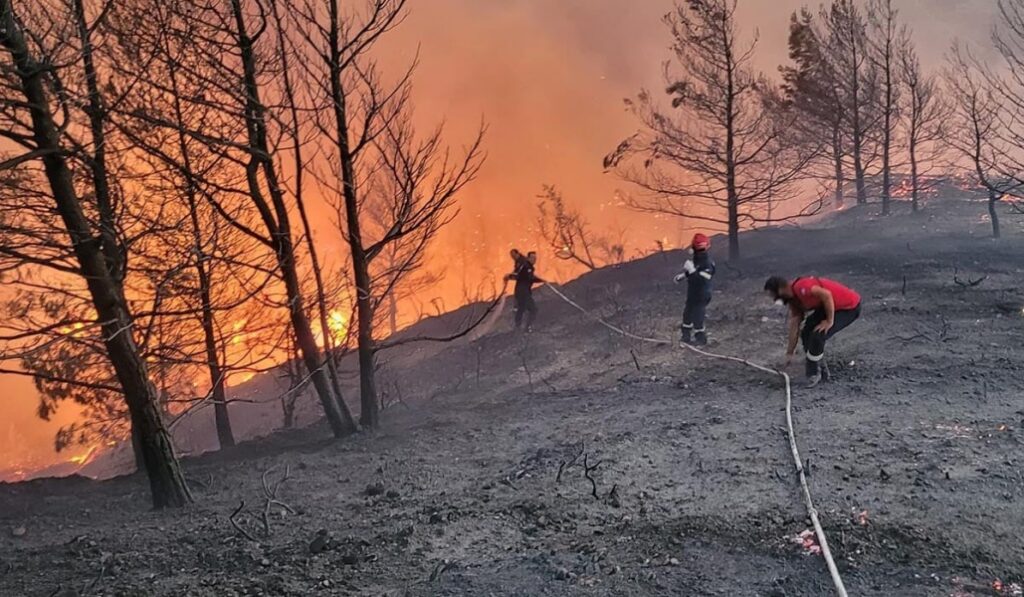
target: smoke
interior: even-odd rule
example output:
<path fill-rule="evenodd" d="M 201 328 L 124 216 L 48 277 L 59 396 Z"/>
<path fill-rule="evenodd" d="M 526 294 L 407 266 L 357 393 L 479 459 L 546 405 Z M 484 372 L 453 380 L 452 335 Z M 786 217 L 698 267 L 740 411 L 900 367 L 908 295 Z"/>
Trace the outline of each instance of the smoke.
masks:
<path fill-rule="evenodd" d="M 616 191 L 629 191 L 620 181 L 602 171 L 601 158 L 635 130 L 635 123 L 621 102 L 644 86 L 656 92 L 662 88 L 662 65 L 669 57 L 669 34 L 660 19 L 673 7 L 670 0 L 583 0 L 413 0 L 410 18 L 385 44 L 381 65 L 405 65 L 418 54 L 421 62 L 415 78 L 418 116 L 425 125 L 446 120 L 450 142 L 469 138 L 482 117 L 488 124 L 486 147 L 490 156 L 479 179 L 463 196 L 461 217 L 445 236 L 440 248 L 450 265 L 446 282 L 438 291 L 450 305 L 466 283 L 500 267 L 509 247 L 535 247 L 536 196 L 544 183 L 558 185 L 568 201 L 581 210 L 597 230 L 625 225 L 630 252 L 652 247 L 657 239 L 677 247 L 685 236 L 685 224 L 673 219 L 638 215 L 622 208 Z M 925 67 L 939 68 L 952 40 L 957 37 L 985 47 L 997 8 L 992 0 L 907 0 L 898 2 L 904 19 L 912 26 Z M 772 75 L 786 60 L 789 15 L 806 3 L 796 0 L 740 0 L 739 21 L 744 34 L 759 38 L 757 66 Z"/>
<path fill-rule="evenodd" d="M 433 248 L 431 266 L 445 271 L 445 279 L 432 295 L 419 298 L 425 304 L 438 295 L 449 310 L 493 283 L 494 275 L 506 272 L 508 248 L 540 249 L 539 275 L 547 279 L 563 279 L 577 271 L 557 261 L 539 245 L 535 229 L 537 196 L 543 184 L 557 184 L 570 204 L 582 211 L 597 231 L 620 226 L 627 228 L 628 254 L 653 247 L 656 240 L 679 247 L 686 233 L 684 222 L 635 214 L 620 207 L 616 193 L 625 186 L 602 171 L 602 157 L 636 129 L 621 100 L 642 88 L 661 89 L 661 64 L 668 59 L 669 38 L 660 18 L 672 8 L 669 0 L 412 0 L 409 19 L 382 43 L 379 56 L 382 69 L 397 73 L 419 55 L 420 64 L 415 79 L 416 116 L 425 130 L 445 120 L 448 140 L 455 146 L 470 139 L 482 120 L 486 121 L 488 160 L 478 180 L 464 194 L 458 219 Z M 903 17 L 913 28 L 923 63 L 930 68 L 941 66 L 943 55 L 956 37 L 991 52 L 988 36 L 997 12 L 995 0 L 899 0 Z M 10 398 L 4 405 L 4 424 L 0 429 L 0 469 L 66 460 L 74 454 L 57 455 L 53 450 L 53 434 L 61 422 L 45 423 L 35 417 L 35 394 L 30 382 L 0 375 L 0 386 Z M 758 66 L 771 74 L 785 61 L 788 15 L 803 4 L 798 0 L 740 0 L 740 21 L 745 34 L 759 34 Z M 341 252 L 338 232 L 326 224 L 317 229 L 317 237 L 330 256 Z M 70 408 L 58 414 L 63 423 L 75 417 Z M 321 222 L 330 222 L 334 215 L 325 210 Z"/>

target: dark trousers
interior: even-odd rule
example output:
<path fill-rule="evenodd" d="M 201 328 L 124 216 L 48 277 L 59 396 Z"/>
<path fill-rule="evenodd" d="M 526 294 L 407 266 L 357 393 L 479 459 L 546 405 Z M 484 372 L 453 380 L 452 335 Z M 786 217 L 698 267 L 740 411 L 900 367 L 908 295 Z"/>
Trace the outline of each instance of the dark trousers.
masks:
<path fill-rule="evenodd" d="M 531 289 L 516 289 L 515 294 L 515 325 L 516 329 L 520 328 L 523 322 L 524 314 L 526 318 L 525 324 L 527 329 L 531 328 L 536 317 L 537 309 L 535 302 L 533 298 Z"/>
<path fill-rule="evenodd" d="M 826 333 L 816 332 L 815 328 L 827 318 L 824 309 L 817 309 L 810 314 L 804 322 L 801 334 L 802 343 L 806 356 L 806 371 L 808 376 L 817 374 L 819 370 L 819 364 L 824 358 L 826 341 L 858 319 L 861 313 L 861 304 L 850 310 L 836 310 L 832 328 Z"/>
<path fill-rule="evenodd" d="M 688 296 L 684 310 L 682 326 L 684 330 L 692 330 L 698 333 L 703 333 L 705 330 L 705 316 L 707 307 L 711 300 L 710 295 L 704 295 L 695 297 Z"/>

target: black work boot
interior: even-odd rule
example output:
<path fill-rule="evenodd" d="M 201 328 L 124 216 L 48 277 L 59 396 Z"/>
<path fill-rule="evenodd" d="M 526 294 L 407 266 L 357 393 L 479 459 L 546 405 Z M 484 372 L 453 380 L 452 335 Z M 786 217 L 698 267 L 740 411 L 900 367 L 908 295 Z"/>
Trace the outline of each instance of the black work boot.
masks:
<path fill-rule="evenodd" d="M 694 344 L 698 346 L 706 346 L 708 342 L 707 332 L 702 330 L 695 333 L 695 339 Z"/>
<path fill-rule="evenodd" d="M 821 369 L 818 362 L 807 359 L 805 363 L 805 371 L 807 379 L 806 388 L 812 388 L 818 385 L 822 380 L 822 376 Z"/>
<path fill-rule="evenodd" d="M 692 328 L 686 327 L 681 327 L 681 336 L 680 345 L 688 345 L 692 344 Z"/>

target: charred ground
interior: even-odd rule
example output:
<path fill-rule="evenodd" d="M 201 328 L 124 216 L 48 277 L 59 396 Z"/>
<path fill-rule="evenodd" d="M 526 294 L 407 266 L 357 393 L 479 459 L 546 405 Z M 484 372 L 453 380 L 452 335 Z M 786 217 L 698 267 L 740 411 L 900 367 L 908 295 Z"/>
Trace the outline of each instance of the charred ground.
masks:
<path fill-rule="evenodd" d="M 182 512 L 149 512 L 144 478 L 43 480 L 0 486 L 0 595 L 576 595 L 825 595 L 832 589 L 820 557 L 806 555 L 790 538 L 808 528 L 785 438 L 782 393 L 777 381 L 741 367 L 703 360 L 673 348 L 637 344 L 617 337 L 542 290 L 540 329 L 526 338 L 511 334 L 507 318 L 486 336 L 452 345 L 409 347 L 385 357 L 385 387 L 391 387 L 383 431 L 335 443 L 320 426 L 276 436 L 185 462 L 199 505 Z M 813 273 L 842 279 L 863 292 L 866 315 L 836 341 L 830 360 L 838 382 L 795 394 L 797 437 L 810 466 L 812 490 L 849 590 L 854 595 L 991 595 L 993 581 L 1024 583 L 1024 408 L 1020 365 L 1024 360 L 1024 236 L 1020 219 L 1007 215 L 1003 240 L 989 240 L 982 204 L 948 203 L 882 220 L 855 209 L 816 227 L 765 230 L 743 236 L 744 261 L 721 268 L 709 323 L 715 350 L 770 364 L 781 356 L 783 316 L 759 291 L 765 275 Z M 669 253 L 586 275 L 563 289 L 593 311 L 633 331 L 674 338 L 683 295 L 670 281 L 683 256 Z M 465 310 L 424 325 L 442 330 L 473 315 Z"/>

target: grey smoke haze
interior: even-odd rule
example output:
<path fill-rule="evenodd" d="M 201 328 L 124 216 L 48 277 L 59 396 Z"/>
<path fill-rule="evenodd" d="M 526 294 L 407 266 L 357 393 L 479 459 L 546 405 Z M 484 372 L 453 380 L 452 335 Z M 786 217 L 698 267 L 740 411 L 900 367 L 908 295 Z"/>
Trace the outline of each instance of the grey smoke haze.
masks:
<path fill-rule="evenodd" d="M 668 35 L 659 18 L 672 7 L 669 0 L 412 0 L 410 18 L 386 43 L 381 54 L 383 67 L 398 70 L 419 50 L 421 65 L 416 78 L 416 100 L 424 126 L 445 118 L 452 142 L 468 138 L 483 117 L 489 125 L 487 144 L 489 159 L 478 182 L 467 192 L 457 224 L 435 250 L 448 266 L 445 286 L 438 290 L 450 308 L 460 302 L 463 284 L 475 289 L 483 273 L 504 269 L 508 246 L 536 243 L 532 231 L 537 193 L 544 182 L 559 185 L 568 199 L 584 208 L 598 228 L 627 225 L 633 246 L 651 246 L 656 238 L 678 244 L 684 235 L 678 222 L 633 214 L 615 207 L 615 190 L 622 185 L 601 171 L 601 158 L 636 127 L 621 102 L 644 86 L 659 89 L 661 64 L 668 58 Z M 996 0 L 900 0 L 899 6 L 912 28 L 925 64 L 935 68 L 955 37 L 973 42 L 988 51 L 988 34 L 996 14 Z M 53 432 L 75 415 L 66 409 L 49 425 L 35 417 L 36 396 L 29 380 L 5 377 L 3 386 L 15 399 L 6 402 L 5 425 L 0 428 L 0 468 L 37 459 L 46 462 L 56 458 L 52 448 Z M 742 29 L 760 32 L 758 64 L 771 73 L 785 60 L 788 16 L 803 4 L 796 0 L 740 0 Z M 318 230 L 318 239 L 327 245 L 337 241 L 337 233 L 326 226 Z M 559 268 L 548 259 L 540 265 L 544 277 Z"/>
<path fill-rule="evenodd" d="M 490 157 L 479 182 L 468 193 L 458 237 L 487 240 L 481 256 L 486 260 L 501 257 L 510 243 L 527 241 L 535 200 L 542 183 L 558 184 L 571 202 L 583 205 L 593 217 L 629 224 L 633 243 L 643 244 L 664 236 L 679 236 L 678 222 L 658 222 L 614 209 L 614 192 L 622 185 L 601 171 L 601 157 L 635 129 L 634 121 L 623 111 L 622 98 L 633 95 L 642 87 L 661 88 L 661 65 L 668 57 L 668 35 L 660 18 L 673 7 L 671 0 L 413 0 L 411 18 L 388 44 L 389 58 L 398 61 L 411 57 L 419 47 L 422 64 L 417 76 L 417 102 L 424 120 L 448 119 L 453 139 L 465 138 L 483 116 L 490 125 L 487 146 Z M 897 5 L 911 27 L 925 66 L 937 69 L 955 37 L 980 46 L 982 56 L 989 51 L 988 37 L 997 11 L 995 0 L 900 0 Z M 758 66 L 771 74 L 787 59 L 786 43 L 790 13 L 806 4 L 797 0 L 740 0 L 740 22 L 745 33 L 759 32 Z"/>

